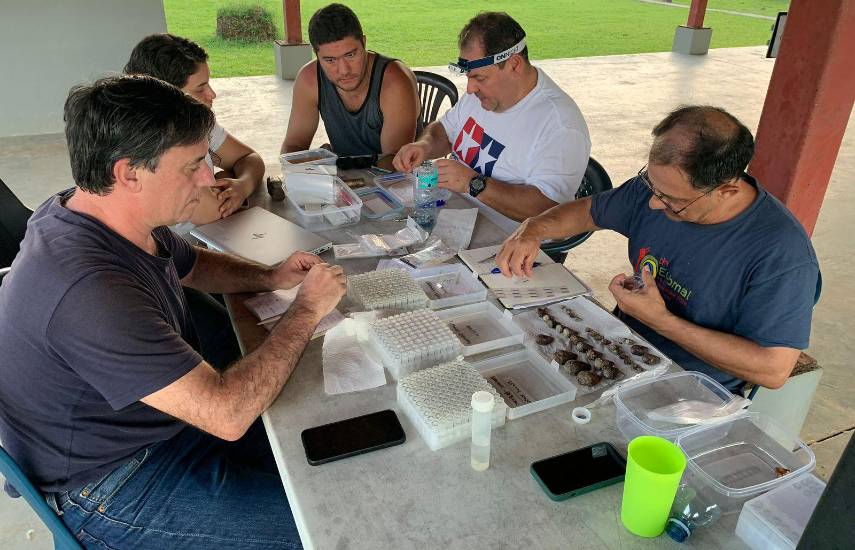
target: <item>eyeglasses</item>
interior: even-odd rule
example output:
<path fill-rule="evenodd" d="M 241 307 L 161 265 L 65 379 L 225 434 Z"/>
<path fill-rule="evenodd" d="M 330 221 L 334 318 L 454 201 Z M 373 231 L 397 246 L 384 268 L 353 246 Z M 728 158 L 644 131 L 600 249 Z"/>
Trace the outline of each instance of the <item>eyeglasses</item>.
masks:
<path fill-rule="evenodd" d="M 646 164 L 639 171 L 637 176 L 660 202 L 674 215 L 678 215 L 684 211 L 697 201 L 706 196 L 716 189 L 716 187 L 711 188 L 702 194 L 690 201 L 684 206 L 676 210 L 672 205 L 673 199 L 669 199 L 655 188 L 649 178 Z"/>

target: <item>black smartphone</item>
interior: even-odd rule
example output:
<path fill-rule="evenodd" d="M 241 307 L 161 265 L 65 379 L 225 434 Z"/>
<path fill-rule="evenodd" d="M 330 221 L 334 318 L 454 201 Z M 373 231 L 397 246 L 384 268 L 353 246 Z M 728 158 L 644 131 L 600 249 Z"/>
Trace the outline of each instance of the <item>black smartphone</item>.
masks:
<path fill-rule="evenodd" d="M 349 156 L 339 156 L 336 160 L 336 166 L 344 170 L 353 169 L 363 169 L 368 168 L 376 164 L 378 160 L 378 155 L 376 154 Z"/>
<path fill-rule="evenodd" d="M 626 461 L 611 444 L 603 442 L 531 463 L 530 471 L 533 477 L 552 500 L 560 501 L 595 490 L 599 488 L 623 481 L 626 468 Z"/>
<path fill-rule="evenodd" d="M 313 466 L 400 444 L 405 441 L 405 434 L 396 414 L 391 410 L 385 410 L 307 429 L 301 435 L 308 463 Z"/>

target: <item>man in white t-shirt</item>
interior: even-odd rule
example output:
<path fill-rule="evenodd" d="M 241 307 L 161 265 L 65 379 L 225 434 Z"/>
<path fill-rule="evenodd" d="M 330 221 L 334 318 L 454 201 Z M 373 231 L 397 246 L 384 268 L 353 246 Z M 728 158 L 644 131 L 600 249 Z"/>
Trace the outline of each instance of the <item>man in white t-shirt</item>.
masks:
<path fill-rule="evenodd" d="M 450 67 L 467 76 L 466 94 L 440 121 L 429 124 L 417 142 L 403 146 L 394 159 L 395 169 L 408 172 L 424 160 L 452 154 L 452 158 L 437 160 L 440 187 L 461 193 L 484 206 L 485 213 L 510 232 L 520 221 L 544 211 L 559 203 L 573 200 L 587 166 L 591 145 L 587 125 L 576 103 L 542 71 L 529 63 L 524 31 L 514 19 L 502 12 L 482 12 L 469 21 L 459 34 L 460 59 Z"/>

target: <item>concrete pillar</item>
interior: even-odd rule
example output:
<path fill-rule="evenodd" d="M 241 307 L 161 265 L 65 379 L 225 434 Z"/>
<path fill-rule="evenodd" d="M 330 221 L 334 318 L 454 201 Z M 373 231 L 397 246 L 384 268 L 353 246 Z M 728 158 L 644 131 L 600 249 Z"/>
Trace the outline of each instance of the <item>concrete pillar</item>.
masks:
<path fill-rule="evenodd" d="M 286 39 L 282 41 L 278 40 L 274 41 L 274 53 L 276 64 L 276 71 L 280 78 L 287 80 L 294 80 L 300 68 L 312 59 L 312 47 L 308 44 L 302 42 L 300 6 L 300 0 L 283 0 L 283 13 Z"/>
<path fill-rule="evenodd" d="M 855 100 L 855 64 L 852 60 L 852 53 L 855 49 L 855 4 L 849 0 L 817 0 L 812 2 L 792 2 L 778 57 L 774 67 L 756 136 L 756 153 L 750 165 L 750 173 L 757 178 L 765 188 L 787 205 L 810 235 L 813 231 L 836 158 Z"/>
<path fill-rule="evenodd" d="M 695 55 L 704 55 L 708 52 L 711 40 L 712 28 L 703 27 L 703 22 L 707 4 L 707 0 L 692 0 L 689 11 L 689 15 L 685 26 L 678 26 L 676 30 L 672 47 L 672 52 Z"/>

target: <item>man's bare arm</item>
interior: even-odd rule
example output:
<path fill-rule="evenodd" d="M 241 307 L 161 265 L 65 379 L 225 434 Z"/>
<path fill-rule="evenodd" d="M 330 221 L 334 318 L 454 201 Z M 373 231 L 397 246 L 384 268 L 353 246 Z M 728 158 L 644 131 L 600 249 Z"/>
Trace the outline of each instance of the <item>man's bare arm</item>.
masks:
<path fill-rule="evenodd" d="M 291 110 L 286 134 L 281 147 L 281 153 L 287 153 L 309 149 L 318 127 L 320 118 L 319 111 L 317 88 L 317 72 L 316 61 L 312 61 L 301 68 L 296 78 L 293 90 Z"/>
<path fill-rule="evenodd" d="M 557 205 L 537 216 L 525 220 L 505 241 L 496 259 L 497 265 L 505 276 L 532 276 L 532 265 L 540 250 L 541 243 L 548 239 L 560 239 L 599 229 L 594 222 L 591 215 L 591 197 L 587 197 L 570 202 Z"/>
<path fill-rule="evenodd" d="M 645 284 L 643 288 L 631 291 L 622 286 L 627 275 L 620 274 L 614 277 L 609 287 L 621 310 L 709 364 L 740 379 L 771 388 L 781 387 L 787 380 L 800 354 L 800 350 L 784 347 L 764 347 L 744 337 L 703 327 L 679 317 L 668 310 L 651 273 L 645 268 L 641 274 Z"/>
<path fill-rule="evenodd" d="M 196 247 L 197 259 L 192 270 L 181 281 L 182 285 L 206 292 L 211 292 L 227 294 L 247 292 L 256 292 L 292 288 L 301 282 L 313 265 L 322 263 L 318 256 L 304 252 L 297 252 L 276 267 L 269 267 L 232 255 Z"/>
<path fill-rule="evenodd" d="M 383 83 L 380 95 L 380 108 L 384 115 L 384 121 L 381 133 L 381 144 L 383 154 L 395 155 L 405 145 L 412 142 L 415 136 L 420 107 L 415 77 L 411 71 L 398 61 L 392 61 L 385 67 Z"/>
<path fill-rule="evenodd" d="M 269 336 L 257 349 L 222 372 L 218 372 L 204 361 L 178 380 L 142 399 L 146 404 L 182 420 L 225 440 L 238 440 L 259 416 L 275 399 L 295 368 L 319 321 L 335 307 L 346 289 L 346 280 L 340 267 L 323 264 L 314 267 L 305 280 L 295 301 L 281 321 L 273 328 Z"/>
<path fill-rule="evenodd" d="M 410 172 L 416 166 L 427 159 L 432 159 L 444 156 L 451 152 L 451 146 L 444 128 L 440 122 L 436 121 L 427 126 L 418 141 L 403 146 L 394 157 L 393 165 L 396 170 Z"/>

